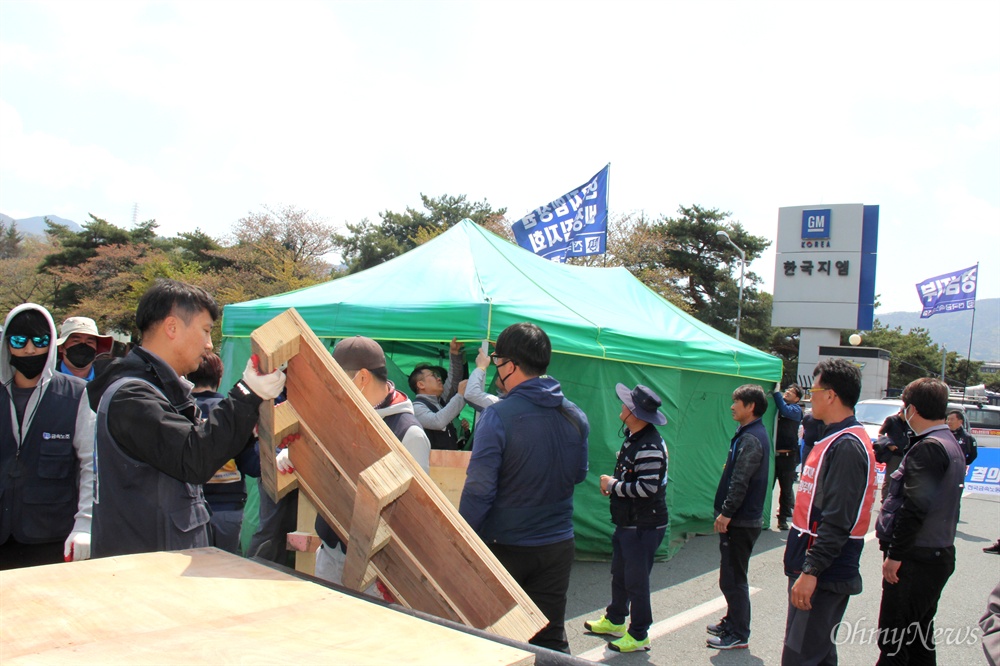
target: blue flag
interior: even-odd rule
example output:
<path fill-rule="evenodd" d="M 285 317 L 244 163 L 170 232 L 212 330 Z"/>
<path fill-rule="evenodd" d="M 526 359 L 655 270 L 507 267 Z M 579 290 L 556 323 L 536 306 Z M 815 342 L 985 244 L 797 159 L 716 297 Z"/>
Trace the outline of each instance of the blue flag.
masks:
<path fill-rule="evenodd" d="M 552 261 L 565 262 L 566 258 L 606 253 L 608 184 L 610 165 L 609 164 L 585 184 L 534 211 L 512 224 L 512 229 L 519 246 Z"/>
<path fill-rule="evenodd" d="M 929 318 L 935 314 L 974 310 L 976 296 L 978 265 L 951 273 L 930 278 L 916 285 L 917 291 L 921 299 L 922 307 L 920 318 Z"/>

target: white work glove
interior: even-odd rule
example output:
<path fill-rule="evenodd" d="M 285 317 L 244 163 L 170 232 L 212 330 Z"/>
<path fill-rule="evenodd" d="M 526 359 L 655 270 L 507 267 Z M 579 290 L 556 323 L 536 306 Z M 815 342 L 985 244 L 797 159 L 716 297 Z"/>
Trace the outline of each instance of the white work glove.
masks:
<path fill-rule="evenodd" d="M 276 464 L 279 472 L 283 474 L 291 473 L 295 471 L 289 459 L 289 452 L 287 448 L 285 448 L 280 451 L 276 457 Z"/>
<path fill-rule="evenodd" d="M 91 535 L 86 532 L 79 532 L 75 531 L 70 534 L 65 543 L 64 548 L 64 559 L 66 562 L 86 560 L 90 558 L 91 542 Z"/>
<path fill-rule="evenodd" d="M 279 396 L 284 387 L 286 379 L 285 373 L 280 370 L 267 374 L 260 374 L 258 370 L 258 357 L 254 354 L 248 361 L 242 380 L 250 390 L 263 400 L 271 400 Z"/>

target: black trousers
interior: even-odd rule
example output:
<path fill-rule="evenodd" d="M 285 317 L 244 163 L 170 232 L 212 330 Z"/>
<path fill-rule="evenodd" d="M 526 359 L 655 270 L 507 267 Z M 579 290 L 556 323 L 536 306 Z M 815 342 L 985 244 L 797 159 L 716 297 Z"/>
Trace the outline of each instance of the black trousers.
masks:
<path fill-rule="evenodd" d="M 892 584 L 882 581 L 882 597 L 878 623 L 879 627 L 878 641 L 881 654 L 877 664 L 882 665 L 908 664 L 912 665 L 937 664 L 934 637 L 934 618 L 943 588 L 955 569 L 954 551 L 950 549 L 943 549 L 940 561 L 929 562 L 904 561 L 898 570 L 899 583 Z"/>
<path fill-rule="evenodd" d="M 753 547 L 761 531 L 760 525 L 753 527 L 734 527 L 730 525 L 726 533 L 720 533 L 720 565 L 719 586 L 727 602 L 728 608 L 726 616 L 731 633 L 744 640 L 750 639 L 751 610 L 748 579 L 748 566 Z"/>
<path fill-rule="evenodd" d="M 805 611 L 795 608 L 789 600 L 788 605 L 784 643 L 781 666 L 836 666 L 838 662 L 836 647 L 836 637 L 846 610 L 850 596 L 845 593 L 837 593 L 817 587 L 811 600 L 812 610 Z M 797 578 L 789 578 L 788 585 L 789 594 L 793 584 Z"/>
<path fill-rule="evenodd" d="M 795 495 L 793 485 L 796 480 L 796 466 L 794 454 L 775 454 L 775 473 L 774 482 L 780 486 L 779 505 L 777 516 L 779 520 L 792 518 L 793 512 Z"/>
<path fill-rule="evenodd" d="M 565 613 L 571 568 L 575 554 L 575 538 L 542 546 L 519 546 L 496 544 L 489 544 L 491 551 L 542 612 L 549 621 L 548 625 L 537 633 L 529 642 L 533 645 L 563 652 L 569 654 L 569 646 L 565 630 Z"/>
<path fill-rule="evenodd" d="M 612 580 L 612 600 L 606 611 L 607 619 L 616 624 L 623 624 L 626 617 L 631 617 L 628 633 L 637 640 L 646 639 L 652 620 L 649 579 L 656 551 L 665 536 L 665 527 L 653 528 L 630 528 L 616 527 L 612 540 L 613 549 L 611 566 Z"/>
<path fill-rule="evenodd" d="M 294 554 L 287 550 L 287 533 L 296 531 L 297 521 L 298 490 L 292 491 L 276 504 L 261 486 L 258 478 L 259 500 L 259 522 L 257 530 L 252 536 L 247 553 L 247 557 L 258 557 L 285 566 L 294 567 Z"/>

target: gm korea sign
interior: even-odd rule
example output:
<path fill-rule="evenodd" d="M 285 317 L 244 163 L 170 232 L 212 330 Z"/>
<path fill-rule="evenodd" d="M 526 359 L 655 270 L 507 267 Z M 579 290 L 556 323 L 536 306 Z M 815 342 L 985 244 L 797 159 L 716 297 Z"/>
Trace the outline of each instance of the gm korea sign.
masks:
<path fill-rule="evenodd" d="M 801 233 L 802 243 L 801 248 L 824 247 L 829 247 L 831 217 L 831 209 L 822 209 L 818 210 L 802 210 L 802 229 Z"/>
<path fill-rule="evenodd" d="M 814 205 L 779 208 L 772 320 L 772 326 L 802 328 L 871 330 L 874 317 L 874 289 L 879 207 L 861 204 L 834 204 L 818 208 Z"/>

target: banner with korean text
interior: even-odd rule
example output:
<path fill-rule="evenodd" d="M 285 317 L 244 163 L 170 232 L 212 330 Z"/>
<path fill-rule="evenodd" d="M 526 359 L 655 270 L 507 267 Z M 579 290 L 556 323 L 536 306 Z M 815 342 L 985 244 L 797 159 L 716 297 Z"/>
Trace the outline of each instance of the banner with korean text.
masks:
<path fill-rule="evenodd" d="M 979 447 L 979 454 L 972 464 L 968 466 L 965 481 L 965 493 L 976 493 L 1000 496 L 1000 449 L 993 448 Z"/>
<path fill-rule="evenodd" d="M 917 291 L 922 303 L 922 308 L 920 318 L 928 318 L 936 314 L 966 311 L 975 309 L 978 265 L 962 270 L 930 278 L 916 285 Z"/>
<path fill-rule="evenodd" d="M 569 257 L 605 254 L 606 248 L 608 205 L 608 185 L 610 165 L 609 164 L 586 183 L 561 197 L 536 209 L 513 224 L 512 229 L 519 246 L 552 261 L 563 262 Z"/>

